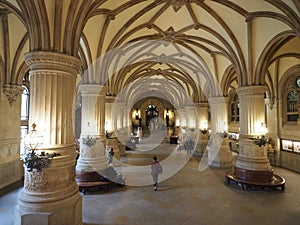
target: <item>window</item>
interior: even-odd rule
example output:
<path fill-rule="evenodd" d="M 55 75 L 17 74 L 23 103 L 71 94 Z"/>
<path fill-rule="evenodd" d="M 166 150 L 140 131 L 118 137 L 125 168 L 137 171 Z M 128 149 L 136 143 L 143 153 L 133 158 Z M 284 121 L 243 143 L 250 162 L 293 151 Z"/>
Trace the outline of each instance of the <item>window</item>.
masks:
<path fill-rule="evenodd" d="M 21 121 L 28 121 L 29 119 L 29 90 L 24 84 L 23 86 L 24 90 L 23 90 L 21 102 Z"/>
<path fill-rule="evenodd" d="M 22 139 L 28 132 L 29 113 L 30 94 L 29 89 L 29 76 L 28 74 L 24 76 L 22 88 L 23 86 L 23 91 L 21 99 L 21 118 L 20 135 Z M 22 141 L 21 140 L 20 149 L 20 153 L 21 155 L 25 153 L 24 150 L 24 146 Z"/>
<path fill-rule="evenodd" d="M 298 93 L 300 85 L 300 77 L 297 77 L 292 87 L 288 90 L 286 98 L 286 105 L 287 121 L 290 122 L 294 122 L 298 120 L 299 116 L 298 107 L 298 103 L 299 93 Z"/>
<path fill-rule="evenodd" d="M 230 103 L 230 121 L 233 122 L 239 122 L 239 101 L 238 94 L 234 94 L 231 98 Z"/>

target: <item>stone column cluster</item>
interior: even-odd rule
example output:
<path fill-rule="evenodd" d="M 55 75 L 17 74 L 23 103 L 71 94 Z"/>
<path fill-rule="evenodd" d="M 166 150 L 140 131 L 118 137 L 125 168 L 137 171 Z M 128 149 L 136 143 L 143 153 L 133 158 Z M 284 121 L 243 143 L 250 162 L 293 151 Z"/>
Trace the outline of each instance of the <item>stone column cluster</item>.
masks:
<path fill-rule="evenodd" d="M 226 168 L 230 168 L 232 165 L 232 154 L 228 142 L 228 138 L 226 135 L 227 131 L 228 117 L 227 102 L 227 98 L 221 97 L 212 97 L 208 99 L 211 110 L 211 132 L 209 141 L 207 147 L 208 160 L 208 164 L 213 167 Z"/>
<path fill-rule="evenodd" d="M 99 173 L 104 170 L 107 166 L 105 147 L 105 87 L 101 85 L 93 84 L 84 84 L 79 86 L 79 91 L 81 92 L 82 102 L 82 118 L 81 125 L 80 148 L 80 155 L 76 166 L 77 178 L 84 180 L 88 173 L 95 174 L 94 178 L 96 181 L 99 177 Z"/>
<path fill-rule="evenodd" d="M 25 167 L 25 172 L 24 187 L 19 198 L 19 202 L 16 208 L 16 219 L 15 224 L 20 224 L 59 225 L 64 216 L 64 224 L 73 225 L 82 224 L 82 202 L 75 179 L 75 175 L 76 151 L 74 138 L 72 118 L 73 112 L 73 101 L 76 84 L 76 76 L 79 70 L 80 61 L 76 58 L 63 54 L 51 52 L 32 52 L 25 55 L 26 62 L 30 67 L 30 88 L 31 92 L 30 107 L 30 124 L 34 123 L 38 126 L 36 128 L 44 137 L 44 143 L 40 148 L 47 153 L 59 153 L 60 156 L 53 158 L 49 167 L 38 170 L 29 171 Z"/>
<path fill-rule="evenodd" d="M 270 171 L 270 177 L 272 177 L 271 167 L 269 161 L 267 157 L 267 151 L 265 146 L 259 146 L 252 140 L 249 138 L 257 137 L 259 134 L 259 128 L 265 120 L 265 112 L 264 95 L 266 88 L 263 86 L 254 86 L 250 87 L 243 87 L 238 89 L 237 92 L 239 94 L 240 104 L 240 123 L 239 150 L 239 155 L 237 158 L 236 166 L 237 170 L 241 169 L 245 170 L 254 171 Z"/>
<path fill-rule="evenodd" d="M 202 103 L 197 103 L 196 106 L 198 114 L 198 128 L 199 130 L 203 129 L 203 126 L 206 125 L 206 133 L 201 133 L 201 131 L 200 130 L 199 135 L 197 147 L 194 153 L 195 155 L 199 155 L 202 156 L 206 148 L 208 141 L 208 137 L 209 133 L 208 128 L 208 103 L 204 102 Z"/>

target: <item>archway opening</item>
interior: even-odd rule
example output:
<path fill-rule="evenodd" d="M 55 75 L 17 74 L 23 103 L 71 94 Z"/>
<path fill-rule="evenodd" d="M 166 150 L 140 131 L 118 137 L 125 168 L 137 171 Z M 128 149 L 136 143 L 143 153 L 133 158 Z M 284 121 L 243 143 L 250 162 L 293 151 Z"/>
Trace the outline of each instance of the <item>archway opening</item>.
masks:
<path fill-rule="evenodd" d="M 151 104 L 146 108 L 146 126 L 148 126 L 152 128 L 153 126 L 153 130 L 157 125 L 158 127 L 158 121 L 159 111 L 155 105 Z"/>

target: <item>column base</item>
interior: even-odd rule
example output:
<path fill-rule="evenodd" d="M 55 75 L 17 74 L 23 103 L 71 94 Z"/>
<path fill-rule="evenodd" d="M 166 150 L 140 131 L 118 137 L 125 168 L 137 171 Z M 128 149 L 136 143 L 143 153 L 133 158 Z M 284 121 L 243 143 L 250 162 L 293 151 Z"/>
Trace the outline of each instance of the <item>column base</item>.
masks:
<path fill-rule="evenodd" d="M 234 176 L 238 178 L 238 179 L 245 180 L 252 182 L 260 183 L 263 182 L 268 182 L 272 180 L 273 178 L 273 169 L 271 168 L 268 170 L 259 170 L 257 171 L 253 170 L 249 170 L 241 168 L 235 166 L 233 172 L 234 170 Z"/>
<path fill-rule="evenodd" d="M 213 136 L 215 137 L 211 137 L 207 146 L 208 160 L 208 165 L 212 167 L 221 168 L 232 168 L 233 165 L 232 154 L 231 150 L 229 149 L 228 138 L 221 138 L 217 135 Z"/>
<path fill-rule="evenodd" d="M 199 156 L 199 157 L 203 156 L 206 148 L 207 148 L 208 141 L 207 137 L 206 139 L 201 139 L 199 138 L 196 148 L 193 154 L 195 156 Z"/>
<path fill-rule="evenodd" d="M 82 199 L 78 192 L 69 198 L 60 201 L 39 203 L 31 203 L 20 201 L 19 202 L 15 209 L 15 221 L 14 225 L 31 225 L 35 224 L 44 225 L 61 225 L 63 220 L 63 225 L 82 225 Z"/>
<path fill-rule="evenodd" d="M 101 177 L 100 173 L 99 173 L 96 171 L 76 171 L 76 180 L 77 184 L 79 182 L 88 182 L 99 181 Z"/>

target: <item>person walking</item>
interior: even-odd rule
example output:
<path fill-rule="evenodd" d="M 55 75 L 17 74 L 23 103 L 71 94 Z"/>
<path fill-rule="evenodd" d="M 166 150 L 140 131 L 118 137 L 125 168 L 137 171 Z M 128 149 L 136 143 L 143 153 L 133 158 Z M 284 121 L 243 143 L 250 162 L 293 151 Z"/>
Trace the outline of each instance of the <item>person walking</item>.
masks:
<path fill-rule="evenodd" d="M 113 160 L 114 153 L 113 148 L 111 148 L 108 154 L 108 164 L 111 165 Z"/>
<path fill-rule="evenodd" d="M 153 162 L 152 160 L 151 169 L 151 174 L 153 179 L 153 183 L 154 191 L 157 191 L 158 179 L 158 174 L 162 173 L 162 167 L 158 160 L 157 156 L 155 154 L 152 158 Z"/>

